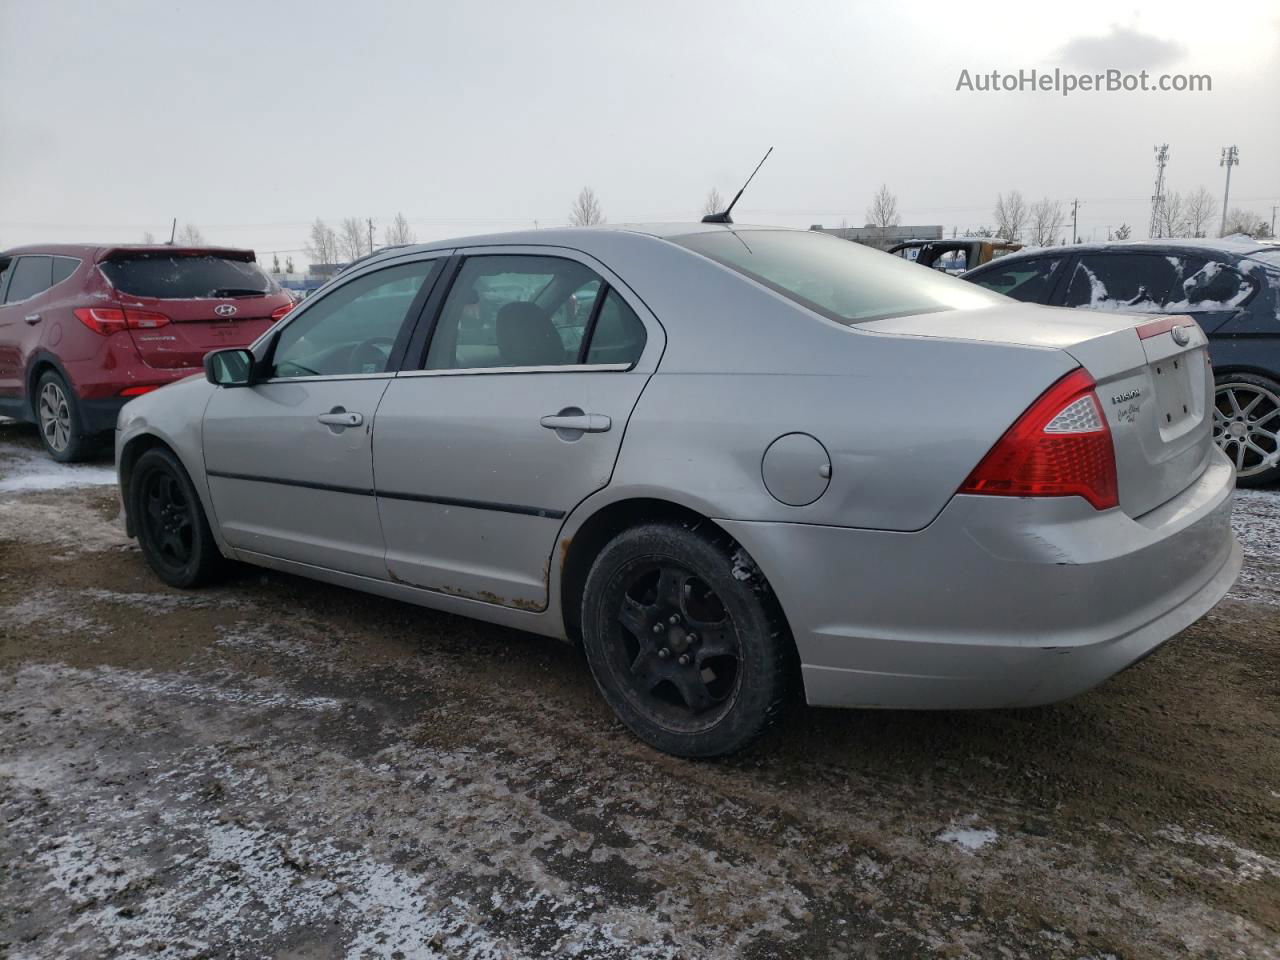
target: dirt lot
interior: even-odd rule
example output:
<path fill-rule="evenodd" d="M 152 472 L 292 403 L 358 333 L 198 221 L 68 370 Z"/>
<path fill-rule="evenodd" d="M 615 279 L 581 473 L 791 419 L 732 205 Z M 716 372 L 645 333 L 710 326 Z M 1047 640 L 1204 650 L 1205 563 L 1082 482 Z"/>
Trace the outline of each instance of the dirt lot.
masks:
<path fill-rule="evenodd" d="M 161 586 L 120 531 L 109 463 L 68 469 L 44 460 L 29 429 L 0 422 L 0 957 L 861 957 L 1280 958 L 1280 490 L 1239 495 L 1236 520 L 1249 558 L 1231 598 L 1161 651 L 1092 693 L 1056 707 L 1010 712 L 921 714 L 800 710 L 748 755 L 722 763 L 680 762 L 639 745 L 610 717 L 575 651 L 554 642 L 255 569 L 218 588 L 185 594 Z"/>

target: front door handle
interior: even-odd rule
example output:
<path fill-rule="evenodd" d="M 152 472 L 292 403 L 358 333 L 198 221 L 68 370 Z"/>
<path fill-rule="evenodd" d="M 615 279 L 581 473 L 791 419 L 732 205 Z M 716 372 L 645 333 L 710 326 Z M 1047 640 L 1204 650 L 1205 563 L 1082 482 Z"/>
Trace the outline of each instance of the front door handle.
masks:
<path fill-rule="evenodd" d="M 363 415 L 358 412 L 349 412 L 339 407 L 328 413 L 322 414 L 317 417 L 318 422 L 332 427 L 355 427 L 363 424 Z"/>
<path fill-rule="evenodd" d="M 605 415 L 584 413 L 570 414 L 562 414 L 543 416 L 540 420 L 540 424 L 545 428 L 561 431 L 579 433 L 588 432 L 592 433 L 605 432 L 611 429 L 611 418 Z"/>
<path fill-rule="evenodd" d="M 41 322 L 42 318 L 41 314 L 32 314 L 24 317 L 25 322 L 29 325 L 34 325 Z"/>

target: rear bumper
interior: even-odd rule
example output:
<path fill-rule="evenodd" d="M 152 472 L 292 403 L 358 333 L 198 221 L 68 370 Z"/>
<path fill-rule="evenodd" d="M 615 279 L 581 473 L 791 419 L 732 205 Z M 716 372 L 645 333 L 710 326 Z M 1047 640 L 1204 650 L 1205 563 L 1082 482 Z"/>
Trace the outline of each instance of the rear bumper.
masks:
<path fill-rule="evenodd" d="M 201 368 L 182 368 L 170 370 L 158 370 L 137 365 L 131 370 L 128 380 L 115 380 L 86 384 L 76 383 L 80 411 L 83 416 L 87 434 L 114 431 L 121 408 L 135 397 L 120 395 L 120 391 L 133 387 L 162 387 L 203 372 Z"/>
<path fill-rule="evenodd" d="M 1211 609 L 1229 589 L 1241 567 L 1241 552 L 1229 526 L 1234 474 L 1226 458 L 1216 452 L 1201 477 L 1174 500 L 1135 520 L 1118 510 L 1096 512 L 1080 498 L 1028 499 L 957 495 L 932 525 L 917 533 L 893 533 L 807 525 L 721 521 L 763 567 L 787 614 L 801 657 L 807 699 L 813 705 L 945 709 L 1027 706 L 1057 701 L 1087 690 L 1151 652 Z"/>

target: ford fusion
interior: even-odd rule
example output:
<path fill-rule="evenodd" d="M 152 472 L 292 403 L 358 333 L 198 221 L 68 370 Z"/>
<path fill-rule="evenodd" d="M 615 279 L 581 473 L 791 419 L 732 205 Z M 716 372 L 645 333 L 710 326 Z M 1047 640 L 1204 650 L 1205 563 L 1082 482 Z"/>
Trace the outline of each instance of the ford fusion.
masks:
<path fill-rule="evenodd" d="M 1242 561 L 1229 524 L 1234 469 L 1212 441 L 1213 384 L 1203 331 L 1189 318 L 1081 312 L 1025 304 L 876 251 L 817 233 L 722 223 L 520 232 L 389 250 L 351 268 L 251 345 L 207 355 L 205 373 L 130 401 L 117 421 L 116 458 L 129 529 L 160 579 L 183 588 L 210 581 L 228 559 L 247 562 L 581 644 L 602 696 L 638 737 L 671 754 L 708 757 L 741 749 L 775 720 L 795 693 L 820 706 L 957 709 L 1039 705 L 1081 693 L 1135 662 L 1206 613 L 1230 588 Z"/>

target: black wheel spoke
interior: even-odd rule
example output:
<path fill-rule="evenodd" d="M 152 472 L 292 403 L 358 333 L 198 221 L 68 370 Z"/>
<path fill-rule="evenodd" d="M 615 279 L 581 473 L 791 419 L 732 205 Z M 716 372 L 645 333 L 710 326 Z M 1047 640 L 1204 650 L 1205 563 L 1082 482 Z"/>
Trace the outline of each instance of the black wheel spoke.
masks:
<path fill-rule="evenodd" d="M 631 665 L 631 675 L 646 693 L 651 692 L 658 683 L 664 678 L 661 670 L 663 664 L 651 647 L 642 647 L 638 655 Z"/>
<path fill-rule="evenodd" d="M 651 631 L 652 607 L 643 606 L 628 596 L 624 596 L 622 603 L 622 608 L 619 614 L 619 620 L 626 629 L 643 644 L 648 643 L 652 640 Z"/>
<path fill-rule="evenodd" d="M 685 670 L 674 671 L 670 678 L 689 710 L 696 714 L 702 713 L 711 708 L 716 702 L 703 682 L 696 672 Z"/>
<path fill-rule="evenodd" d="M 660 569 L 657 587 L 657 602 L 659 606 L 668 606 L 677 611 L 683 611 L 683 588 L 688 575 L 672 567 L 665 566 Z"/>
<path fill-rule="evenodd" d="M 726 627 L 702 628 L 698 633 L 697 660 L 699 666 L 707 660 L 718 657 L 737 657 L 736 641 L 730 629 Z"/>

